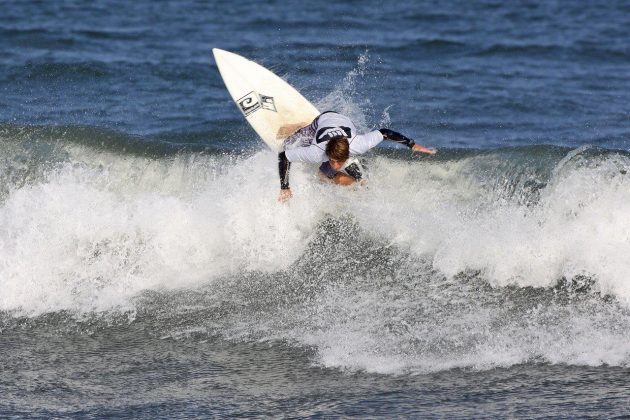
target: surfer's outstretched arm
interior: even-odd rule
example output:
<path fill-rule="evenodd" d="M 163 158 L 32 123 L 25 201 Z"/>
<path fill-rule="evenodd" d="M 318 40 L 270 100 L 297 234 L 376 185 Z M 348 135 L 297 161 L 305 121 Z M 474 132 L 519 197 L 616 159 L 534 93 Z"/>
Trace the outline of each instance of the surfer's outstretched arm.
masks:
<path fill-rule="evenodd" d="M 430 154 L 435 154 L 437 150 L 428 148 L 421 145 L 417 144 L 411 139 L 401 134 L 386 128 L 382 128 L 378 130 L 382 134 L 384 139 L 387 139 L 394 142 L 405 145 L 413 151 L 415 151 Z"/>
<path fill-rule="evenodd" d="M 361 134 L 356 136 L 351 140 L 353 149 L 356 154 L 361 154 L 365 153 L 372 148 L 376 146 L 385 139 L 404 145 L 410 148 L 412 151 L 432 154 L 436 153 L 436 149 L 431 149 L 415 143 L 413 140 L 395 131 L 386 128 L 382 128 L 365 134 Z"/>
<path fill-rule="evenodd" d="M 280 179 L 280 194 L 278 199 L 280 202 L 284 202 L 291 198 L 292 194 L 289 185 L 289 172 L 291 164 L 287 158 L 284 151 L 278 154 L 278 163 Z"/>

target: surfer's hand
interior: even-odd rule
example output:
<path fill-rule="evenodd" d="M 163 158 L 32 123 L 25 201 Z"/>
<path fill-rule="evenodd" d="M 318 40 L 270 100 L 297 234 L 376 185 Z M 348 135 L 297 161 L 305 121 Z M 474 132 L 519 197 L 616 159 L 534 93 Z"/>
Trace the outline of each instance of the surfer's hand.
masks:
<path fill-rule="evenodd" d="M 280 192 L 278 199 L 279 202 L 284 203 L 288 201 L 292 196 L 292 193 L 290 189 L 281 189 Z"/>
<path fill-rule="evenodd" d="M 435 154 L 438 151 L 435 149 L 431 148 L 427 148 L 418 144 L 414 144 L 411 150 L 413 151 L 411 152 L 419 152 L 431 155 Z"/>

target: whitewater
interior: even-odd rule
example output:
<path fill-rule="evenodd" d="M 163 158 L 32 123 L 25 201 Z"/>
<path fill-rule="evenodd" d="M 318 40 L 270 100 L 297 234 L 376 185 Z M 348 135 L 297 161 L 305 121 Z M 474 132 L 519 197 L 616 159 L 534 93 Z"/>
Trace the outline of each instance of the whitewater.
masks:
<path fill-rule="evenodd" d="M 276 155 L 261 148 L 245 155 L 176 153 L 159 158 L 106 150 L 102 147 L 43 138 L 31 147 L 33 139 L 47 130 L 25 127 L 4 127 L 3 190 L 0 208 L 0 307 L 6 329 L 15 317 L 32 317 L 63 311 L 79 318 L 89 313 L 104 317 L 137 312 L 149 291 L 174 296 L 185 292 L 190 296 L 169 309 L 178 312 L 199 304 L 204 312 L 232 303 L 214 323 L 196 319 L 186 327 L 238 340 L 283 341 L 316 351 L 313 362 L 329 367 L 385 373 L 418 373 L 462 367 L 481 369 L 538 361 L 583 365 L 627 366 L 629 361 L 630 303 L 628 251 L 630 189 L 627 178 L 629 159 L 625 153 L 588 148 L 572 149 L 544 146 L 476 152 L 443 151 L 434 159 L 411 157 L 398 148 L 381 150 L 369 159 L 370 180 L 367 187 L 343 189 L 316 182 L 316 167 L 293 165 L 294 198 L 287 206 L 277 202 Z"/>

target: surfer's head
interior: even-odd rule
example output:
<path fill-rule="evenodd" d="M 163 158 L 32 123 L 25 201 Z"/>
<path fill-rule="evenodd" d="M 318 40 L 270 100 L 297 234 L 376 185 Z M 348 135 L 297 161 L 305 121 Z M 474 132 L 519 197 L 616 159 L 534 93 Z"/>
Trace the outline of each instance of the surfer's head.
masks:
<path fill-rule="evenodd" d="M 350 155 L 348 138 L 344 136 L 336 136 L 327 142 L 326 149 L 326 154 L 329 159 L 330 164 L 333 170 L 339 171 Z"/>

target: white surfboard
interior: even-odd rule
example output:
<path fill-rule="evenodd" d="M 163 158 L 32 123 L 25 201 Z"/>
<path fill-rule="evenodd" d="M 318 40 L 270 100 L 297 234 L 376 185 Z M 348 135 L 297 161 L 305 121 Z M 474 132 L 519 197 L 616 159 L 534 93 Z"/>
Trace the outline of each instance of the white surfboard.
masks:
<path fill-rule="evenodd" d="M 311 123 L 313 119 L 319 115 L 319 111 L 295 89 L 282 79 L 267 69 L 252 61 L 233 53 L 221 49 L 213 48 L 213 52 L 217 66 L 229 93 L 247 120 L 264 142 L 274 151 L 279 151 L 282 145 L 283 140 L 298 129 Z"/>

